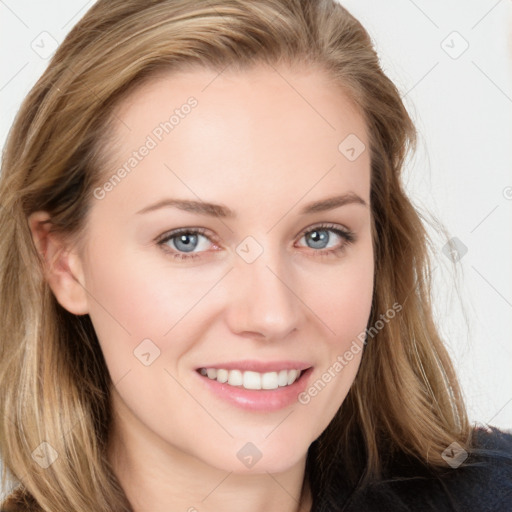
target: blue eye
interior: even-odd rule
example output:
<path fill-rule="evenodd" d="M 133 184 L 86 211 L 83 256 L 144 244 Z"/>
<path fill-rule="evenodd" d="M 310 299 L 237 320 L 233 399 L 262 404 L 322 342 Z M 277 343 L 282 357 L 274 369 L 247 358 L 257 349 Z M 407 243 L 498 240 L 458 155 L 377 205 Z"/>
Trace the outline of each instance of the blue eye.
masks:
<path fill-rule="evenodd" d="M 209 240 L 205 230 L 201 228 L 180 228 L 164 235 L 164 238 L 159 240 L 158 243 L 165 251 L 171 250 L 171 254 L 174 258 L 183 260 L 195 258 L 200 256 L 200 254 L 192 253 L 193 250 L 197 248 L 199 237 Z"/>
<path fill-rule="evenodd" d="M 199 257 L 206 251 L 192 252 L 202 245 L 204 249 L 212 242 L 210 236 L 206 235 L 208 231 L 202 228 L 180 228 L 164 234 L 157 239 L 157 244 L 174 258 L 181 260 L 188 260 Z M 314 245 L 309 247 L 315 250 L 312 251 L 314 256 L 333 256 L 340 255 L 346 248 L 356 240 L 354 232 L 330 224 L 328 225 L 320 225 L 309 229 L 301 234 L 300 239 L 305 239 Z M 331 242 L 332 234 L 341 239 L 341 245 L 339 242 L 332 248 L 324 248 Z M 206 241 L 201 245 L 201 238 Z"/>
<path fill-rule="evenodd" d="M 345 248 L 346 245 L 353 242 L 355 238 L 353 233 L 336 227 L 337 226 L 318 226 L 304 233 L 302 238 L 309 239 L 314 245 L 310 248 L 320 249 L 324 249 L 326 244 L 330 243 L 332 236 L 328 233 L 335 233 L 336 236 L 342 238 L 344 241 L 343 245 L 339 246 L 339 244 L 332 249 L 325 251 L 314 251 L 323 255 L 328 254 L 337 253 Z"/>
<path fill-rule="evenodd" d="M 193 233 L 182 233 L 184 234 L 174 236 L 173 239 L 175 239 L 174 244 L 177 249 L 181 251 L 188 252 L 193 251 L 194 247 L 197 243 L 199 236 L 203 236 Z"/>

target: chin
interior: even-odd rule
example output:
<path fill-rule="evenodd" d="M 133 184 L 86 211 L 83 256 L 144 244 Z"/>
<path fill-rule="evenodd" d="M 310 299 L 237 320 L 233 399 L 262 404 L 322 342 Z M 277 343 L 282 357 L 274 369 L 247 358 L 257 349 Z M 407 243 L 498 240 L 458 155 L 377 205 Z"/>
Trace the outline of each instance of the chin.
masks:
<path fill-rule="evenodd" d="M 284 447 L 282 441 L 277 445 L 273 443 L 268 443 L 260 448 L 254 443 L 237 440 L 234 444 L 233 448 L 229 449 L 229 453 L 226 458 L 226 452 L 215 457 L 214 455 L 205 462 L 224 471 L 231 472 L 238 474 L 255 474 L 278 473 L 285 472 L 300 464 L 305 464 L 309 444 L 302 443 L 295 445 L 286 444 Z"/>

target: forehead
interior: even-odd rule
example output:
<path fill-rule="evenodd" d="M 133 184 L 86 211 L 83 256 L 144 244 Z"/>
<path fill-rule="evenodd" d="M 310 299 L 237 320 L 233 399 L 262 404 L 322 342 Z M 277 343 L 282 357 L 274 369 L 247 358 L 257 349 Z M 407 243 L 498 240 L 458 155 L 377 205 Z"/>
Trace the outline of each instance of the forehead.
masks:
<path fill-rule="evenodd" d="M 112 157 L 107 176 L 123 166 L 130 172 L 122 184 L 125 193 L 142 198 L 146 191 L 158 196 L 167 185 L 171 193 L 177 188 L 187 196 L 193 192 L 207 196 L 210 191 L 215 198 L 231 192 L 259 191 L 268 201 L 288 188 L 302 195 L 315 188 L 330 189 L 335 186 L 341 191 L 355 188 L 367 200 L 369 191 L 369 152 L 362 149 L 369 146 L 364 120 L 349 98 L 321 70 L 310 68 L 274 68 L 262 65 L 246 70 L 226 70 L 222 72 L 199 68 L 183 72 L 162 74 L 141 86 L 122 101 L 115 111 L 115 145 L 110 149 Z M 359 155 L 355 159 L 346 153 L 347 146 L 354 146 Z M 131 158 L 134 172 L 126 166 Z M 145 147 L 143 156 L 133 156 Z"/>

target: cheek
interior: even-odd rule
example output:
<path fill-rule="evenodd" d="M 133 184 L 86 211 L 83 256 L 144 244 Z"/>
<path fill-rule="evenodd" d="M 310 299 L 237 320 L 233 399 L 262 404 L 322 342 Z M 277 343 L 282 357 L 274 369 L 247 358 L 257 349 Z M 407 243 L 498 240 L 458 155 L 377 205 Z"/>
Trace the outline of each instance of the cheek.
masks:
<path fill-rule="evenodd" d="M 219 299 L 219 292 L 224 298 L 229 297 L 228 289 L 221 292 L 227 280 L 210 293 L 212 286 L 221 279 L 226 269 L 219 265 L 207 265 L 190 268 L 169 262 L 164 255 L 152 256 L 137 250 L 116 254 L 112 248 L 123 245 L 121 241 L 114 242 L 113 233 L 92 245 L 87 256 L 86 275 L 86 287 L 89 293 L 90 316 L 107 359 L 112 361 L 114 372 L 121 372 L 133 361 L 134 351 L 143 340 L 150 339 L 173 360 L 188 348 L 176 340 L 199 339 L 210 318 L 217 313 L 223 301 Z M 366 238 L 337 265 L 308 262 L 296 272 L 294 284 L 298 297 L 304 297 L 307 307 L 313 314 L 311 319 L 317 330 L 324 324 L 323 335 L 326 341 L 320 351 L 329 350 L 329 358 L 345 351 L 355 336 L 365 329 L 371 306 L 373 287 L 373 255 L 370 239 Z"/>
<path fill-rule="evenodd" d="M 115 253 L 114 248 L 116 243 L 105 244 L 97 243 L 91 246 L 87 255 L 87 262 L 85 276 L 85 286 L 89 293 L 89 313 L 114 382 L 135 364 L 134 350 L 145 339 L 155 340 L 170 328 L 174 315 L 169 307 L 177 303 L 169 300 L 165 293 L 165 288 L 157 278 L 154 267 L 143 267 L 134 255 Z M 154 286 L 155 281 L 159 286 Z"/>
<path fill-rule="evenodd" d="M 372 304 L 373 296 L 374 266 L 373 251 L 370 238 L 368 237 L 338 265 L 324 271 L 315 278 L 312 273 L 310 283 L 316 284 L 302 291 L 304 297 L 307 297 L 307 302 L 318 318 L 322 320 L 326 328 L 326 337 L 332 349 L 341 350 L 355 337 L 366 329 Z"/>
<path fill-rule="evenodd" d="M 324 290 L 323 295 L 319 296 L 315 304 L 318 304 L 317 311 L 320 316 L 335 334 L 333 334 L 333 338 L 346 337 L 347 333 L 351 333 L 355 330 L 365 329 L 370 312 L 373 292 L 373 274 L 370 269 L 365 273 L 359 274 L 355 272 L 350 272 L 349 275 L 344 275 L 337 281 L 333 281 L 328 290 Z"/>
<path fill-rule="evenodd" d="M 141 250 L 137 249 L 129 250 L 112 257 L 114 243 L 102 251 L 92 248 L 87 257 L 86 287 L 95 300 L 90 300 L 90 307 L 98 318 L 103 317 L 121 322 L 127 331 L 141 333 L 156 332 L 161 336 L 178 322 L 204 298 L 211 287 L 226 270 L 214 265 L 199 267 L 192 267 L 172 262 L 169 256 L 155 248 Z"/>
<path fill-rule="evenodd" d="M 318 354 L 320 363 L 313 374 L 304 393 L 298 396 L 298 402 L 319 420 L 317 434 L 321 433 L 334 416 L 345 398 L 356 376 L 364 351 L 364 338 L 371 310 L 373 295 L 374 263 L 371 245 L 369 242 L 360 246 L 358 251 L 338 267 L 332 269 L 330 275 L 325 275 L 321 283 L 311 289 L 308 296 L 311 301 L 309 305 L 324 325 L 325 343 L 319 345 Z"/>
<path fill-rule="evenodd" d="M 85 286 L 89 293 L 89 313 L 114 383 L 129 370 L 139 371 L 145 368 L 144 363 L 151 360 L 151 367 L 172 367 L 200 335 L 205 328 L 204 323 L 213 311 L 212 306 L 213 294 L 208 294 L 209 289 L 221 276 L 225 270 L 211 267 L 207 270 L 180 268 L 176 265 L 170 265 L 165 257 L 151 258 L 139 251 L 127 251 L 114 257 L 112 247 L 116 245 L 111 243 L 109 248 L 101 248 L 101 244 L 95 245 L 88 254 L 85 276 Z"/>
<path fill-rule="evenodd" d="M 290 265 L 296 272 L 290 274 L 290 285 L 304 302 L 297 302 L 308 321 L 303 323 L 302 340 L 315 360 L 316 369 L 307 389 L 307 401 L 294 403 L 295 412 L 278 430 L 274 427 L 283 420 L 274 416 L 256 421 L 228 408 L 215 410 L 214 419 L 205 413 L 205 409 L 186 390 L 193 389 L 189 374 L 187 354 L 200 349 L 207 333 L 214 333 L 221 323 L 214 322 L 238 303 L 231 298 L 237 283 L 231 276 L 220 282 L 229 267 L 214 264 L 194 267 L 172 265 L 164 258 L 151 258 L 136 251 L 127 251 L 114 257 L 112 248 L 123 243 L 109 241 L 109 247 L 91 249 L 86 284 L 90 294 L 90 314 L 115 387 L 135 418 L 168 443 L 182 448 L 230 472 L 234 463 L 230 454 L 237 452 L 249 436 L 267 454 L 268 468 L 274 470 L 291 462 L 298 454 L 305 453 L 309 445 L 326 428 L 345 397 L 356 375 L 362 353 L 355 353 L 351 361 L 339 362 L 338 356 L 343 356 L 359 333 L 365 329 L 371 306 L 373 286 L 373 257 L 370 244 L 362 244 L 344 260 L 335 265 L 322 265 L 312 260 L 302 260 L 301 267 Z M 219 428 L 219 424 L 228 426 L 235 438 L 230 438 Z M 267 438 L 265 433 L 271 431 L 273 435 Z"/>

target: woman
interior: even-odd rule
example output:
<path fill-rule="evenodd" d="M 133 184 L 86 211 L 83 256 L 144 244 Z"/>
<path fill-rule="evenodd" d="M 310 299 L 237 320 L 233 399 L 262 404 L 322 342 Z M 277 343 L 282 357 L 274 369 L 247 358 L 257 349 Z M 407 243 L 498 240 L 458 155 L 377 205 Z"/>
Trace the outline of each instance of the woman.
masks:
<path fill-rule="evenodd" d="M 432 318 L 426 232 L 399 181 L 407 150 L 414 147 L 415 130 L 395 87 L 383 73 L 366 31 L 345 9 L 332 1 L 139 1 L 98 1 L 71 31 L 21 108 L 7 142 L 0 184 L 2 215 L 0 243 L 1 315 L 1 453 L 8 476 L 20 482 L 1 510 L 88 511 L 251 510 L 255 511 L 414 510 L 508 510 L 512 505 L 511 439 L 497 430 L 475 429 L 469 424 L 456 376 Z"/>

